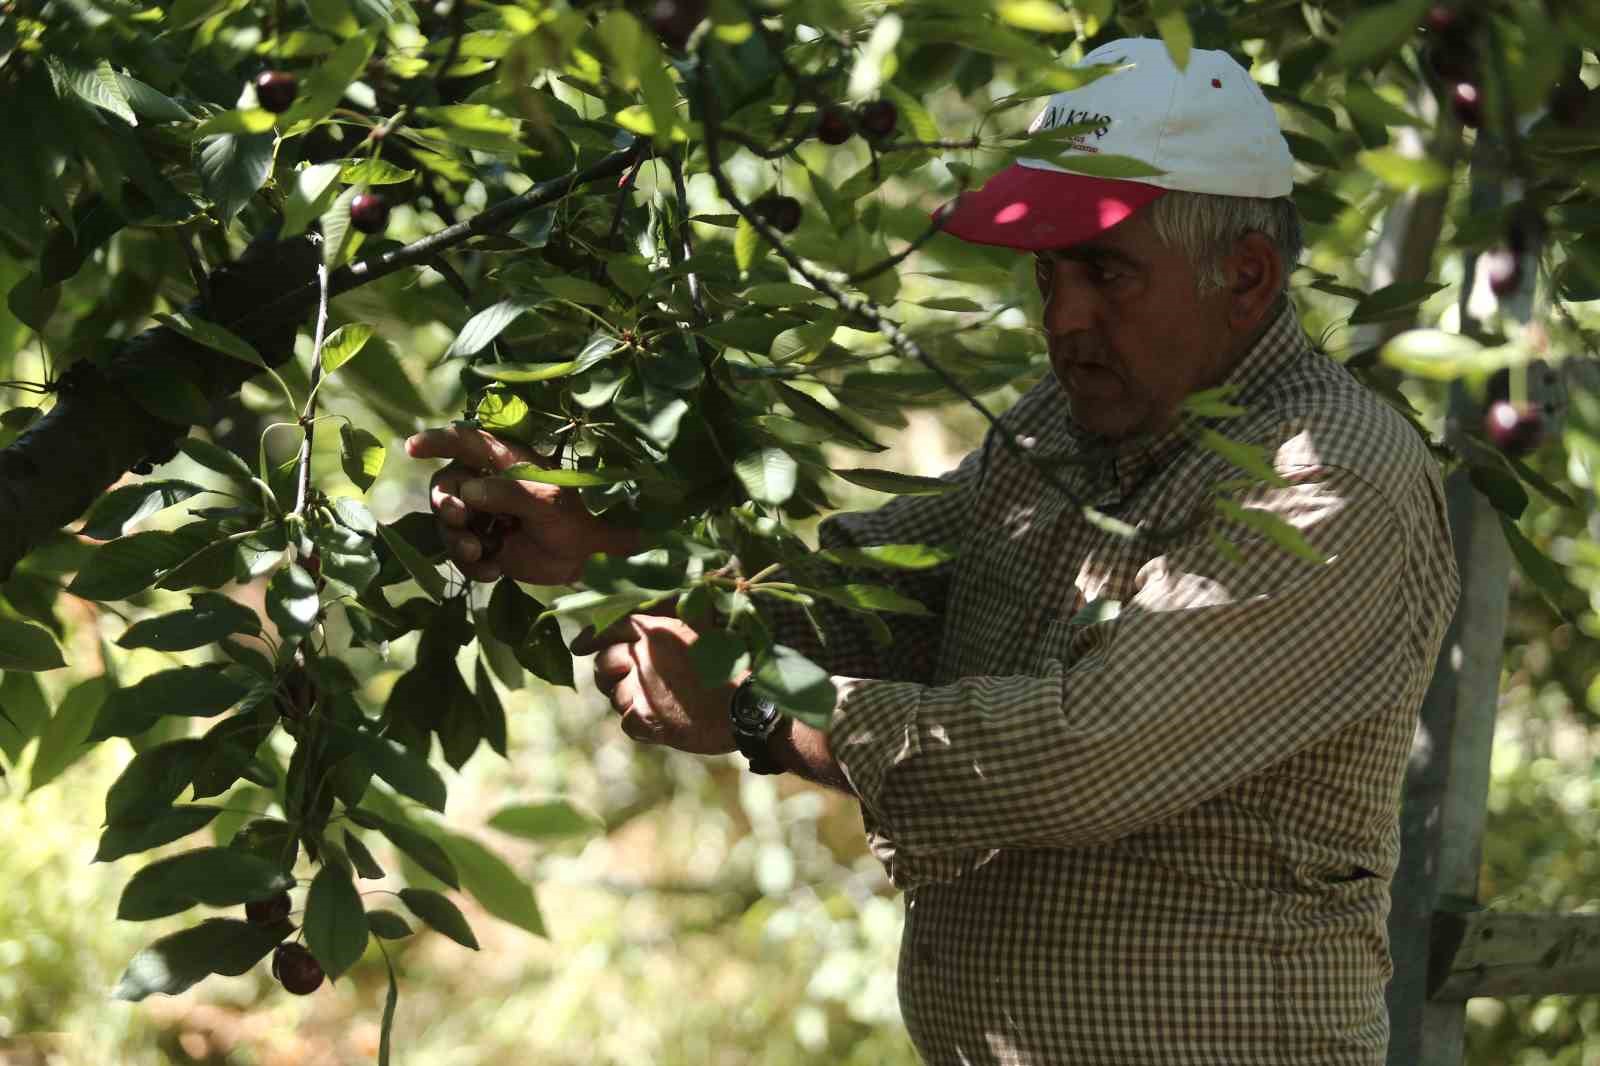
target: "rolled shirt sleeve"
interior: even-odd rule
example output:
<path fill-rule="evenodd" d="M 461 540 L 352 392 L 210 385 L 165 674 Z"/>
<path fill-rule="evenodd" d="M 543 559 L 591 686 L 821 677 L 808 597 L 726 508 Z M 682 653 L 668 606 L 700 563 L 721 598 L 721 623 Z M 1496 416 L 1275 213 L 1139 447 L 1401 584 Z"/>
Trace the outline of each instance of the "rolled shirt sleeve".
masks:
<path fill-rule="evenodd" d="M 1415 654 L 1407 599 L 1397 594 L 1412 532 L 1386 497 L 1349 469 L 1318 465 L 1283 471 L 1287 485 L 1260 489 L 1242 503 L 1282 518 L 1327 558 L 1318 564 L 1292 554 L 1270 539 L 1216 523 L 1186 535 L 1146 563 L 1134 581 L 1135 594 L 1114 619 L 1079 627 L 1045 676 L 975 676 L 936 686 L 842 677 L 830 735 L 831 750 L 860 797 L 874 849 L 901 887 L 960 874 L 1000 848 L 1087 846 L 1136 832 L 1206 800 L 1324 738 L 1392 699 Z"/>

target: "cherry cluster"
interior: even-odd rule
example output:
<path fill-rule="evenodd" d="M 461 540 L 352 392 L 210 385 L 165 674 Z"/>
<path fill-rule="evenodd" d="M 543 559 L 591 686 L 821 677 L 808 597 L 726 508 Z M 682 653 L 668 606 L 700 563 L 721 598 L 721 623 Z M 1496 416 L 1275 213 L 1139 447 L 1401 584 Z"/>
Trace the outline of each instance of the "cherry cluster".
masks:
<path fill-rule="evenodd" d="M 286 940 L 274 949 L 270 973 L 290 992 L 297 995 L 309 995 L 322 985 L 325 975 L 321 966 L 306 946 Z M 290 894 L 286 890 L 266 899 L 245 903 L 246 919 L 253 924 L 267 926 L 276 925 L 288 918 L 292 907 Z"/>
<path fill-rule="evenodd" d="M 1474 128 L 1481 126 L 1485 116 L 1478 40 L 1482 26 L 1481 17 L 1475 8 L 1466 4 L 1436 3 L 1427 11 L 1424 22 L 1429 35 L 1424 57 L 1430 70 L 1448 89 L 1451 109 L 1464 126 Z M 1574 77 L 1559 81 L 1551 91 L 1547 103 L 1550 117 L 1560 125 L 1575 128 L 1584 125 L 1589 108 L 1589 92 L 1581 80 Z"/>
<path fill-rule="evenodd" d="M 863 104 L 853 112 L 842 106 L 830 104 L 822 108 L 815 131 L 816 137 L 825 144 L 841 145 L 857 132 L 869 141 L 876 142 L 883 141 L 893 134 L 898 124 L 899 116 L 898 109 L 894 102 L 886 99 L 878 99 Z"/>

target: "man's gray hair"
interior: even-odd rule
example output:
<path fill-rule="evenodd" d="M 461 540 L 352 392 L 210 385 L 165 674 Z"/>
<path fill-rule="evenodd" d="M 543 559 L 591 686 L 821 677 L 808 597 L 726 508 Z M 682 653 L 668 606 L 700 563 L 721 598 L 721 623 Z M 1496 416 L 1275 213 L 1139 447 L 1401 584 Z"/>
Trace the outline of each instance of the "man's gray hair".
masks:
<path fill-rule="evenodd" d="M 1261 232 L 1276 246 L 1284 262 L 1284 290 L 1301 254 L 1303 240 L 1298 212 L 1289 197 L 1269 198 L 1239 197 L 1173 190 L 1154 201 L 1147 210 L 1154 229 L 1166 244 L 1183 252 L 1196 270 L 1198 290 L 1202 296 L 1219 290 L 1225 285 L 1220 262 L 1238 239 L 1251 231 Z"/>

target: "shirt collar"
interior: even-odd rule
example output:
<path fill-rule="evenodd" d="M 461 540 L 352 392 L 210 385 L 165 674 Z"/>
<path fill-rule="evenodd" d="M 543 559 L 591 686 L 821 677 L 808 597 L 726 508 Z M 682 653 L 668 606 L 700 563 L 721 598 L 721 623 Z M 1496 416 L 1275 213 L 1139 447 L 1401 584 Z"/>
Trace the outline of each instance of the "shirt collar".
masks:
<path fill-rule="evenodd" d="M 1147 478 L 1171 463 L 1188 444 L 1195 419 L 1183 419 L 1162 433 L 1141 435 L 1116 443 L 1094 435 L 1081 433 L 1067 415 L 1068 433 L 1073 438 L 1077 460 L 1082 466 L 1091 503 L 1105 509 L 1126 502 Z M 1230 371 L 1219 387 L 1232 389 L 1225 402 L 1245 407 L 1283 370 L 1305 354 L 1310 348 L 1291 303 L 1285 298 L 1282 308 L 1241 360 Z"/>

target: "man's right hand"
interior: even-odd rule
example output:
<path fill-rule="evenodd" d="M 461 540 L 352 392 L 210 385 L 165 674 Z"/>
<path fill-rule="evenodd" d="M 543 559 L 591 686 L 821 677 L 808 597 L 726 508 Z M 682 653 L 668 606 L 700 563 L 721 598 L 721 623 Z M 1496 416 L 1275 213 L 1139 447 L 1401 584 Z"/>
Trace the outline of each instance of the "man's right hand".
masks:
<path fill-rule="evenodd" d="M 452 461 L 432 476 L 429 499 L 450 558 L 470 580 L 493 581 L 503 574 L 533 584 L 569 584 L 578 580 L 588 556 L 598 552 L 624 556 L 638 551 L 639 533 L 592 516 L 573 490 L 535 482 L 492 476 L 518 463 L 540 461 L 532 451 L 470 426 L 453 426 L 422 431 L 405 441 L 406 454 L 417 459 L 441 458 Z M 486 552 L 483 539 L 471 529 L 475 515 L 509 515 L 516 524 L 505 532 L 497 551 Z"/>

